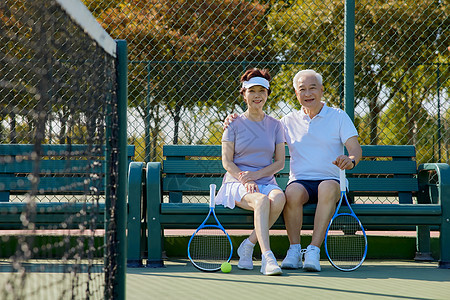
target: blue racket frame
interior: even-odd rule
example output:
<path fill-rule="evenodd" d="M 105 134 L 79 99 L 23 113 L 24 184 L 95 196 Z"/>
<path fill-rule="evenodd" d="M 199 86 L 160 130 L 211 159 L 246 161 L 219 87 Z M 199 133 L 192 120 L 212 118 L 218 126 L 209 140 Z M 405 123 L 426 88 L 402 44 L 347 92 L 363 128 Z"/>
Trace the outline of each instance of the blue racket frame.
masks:
<path fill-rule="evenodd" d="M 192 235 L 189 240 L 188 247 L 188 257 L 192 264 L 198 269 L 202 271 L 209 272 L 215 272 L 220 270 L 220 267 L 212 269 L 206 269 L 199 266 L 195 263 L 191 256 L 190 251 L 191 242 L 198 231 L 205 228 L 209 228 L 220 229 L 225 233 L 230 245 L 230 254 L 227 260 L 228 263 L 231 260 L 233 252 L 233 245 L 230 237 L 218 219 L 215 213 L 215 196 L 216 184 L 210 184 L 210 200 L 209 211 L 205 219 Z M 212 215 L 217 225 L 211 224 L 205 224 L 209 219 L 211 215 Z"/>
<path fill-rule="evenodd" d="M 359 268 L 365 260 L 367 253 L 368 246 L 366 233 L 359 219 L 352 209 L 347 197 L 347 182 L 345 172 L 345 170 L 340 170 L 340 199 L 334 214 L 331 219 L 327 227 L 326 232 L 324 244 L 325 244 L 325 251 L 328 259 L 332 266 L 341 271 L 347 272 L 348 271 L 353 271 Z M 349 269 L 345 269 L 338 266 L 333 262 L 328 251 L 327 242 L 328 237 L 328 233 L 330 229 L 334 220 L 337 216 L 341 216 L 346 215 L 354 217 L 358 222 L 363 234 L 365 241 L 365 246 L 364 253 L 360 262 L 354 267 Z M 339 213 L 339 210 L 342 204 L 343 200 L 344 200 L 349 209 L 350 213 Z"/>

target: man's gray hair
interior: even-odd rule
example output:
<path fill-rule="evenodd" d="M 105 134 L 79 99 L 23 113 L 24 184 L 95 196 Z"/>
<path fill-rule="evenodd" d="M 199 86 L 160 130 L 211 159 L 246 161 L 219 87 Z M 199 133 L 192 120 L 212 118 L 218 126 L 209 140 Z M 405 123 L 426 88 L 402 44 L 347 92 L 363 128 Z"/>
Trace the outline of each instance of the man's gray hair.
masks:
<path fill-rule="evenodd" d="M 303 70 L 299 71 L 294 77 L 293 80 L 293 86 L 295 90 L 298 90 L 299 80 L 301 76 L 308 75 L 315 75 L 320 85 L 322 85 L 322 78 L 321 74 L 320 74 L 315 71 L 311 69 L 305 69 L 307 70 Z"/>

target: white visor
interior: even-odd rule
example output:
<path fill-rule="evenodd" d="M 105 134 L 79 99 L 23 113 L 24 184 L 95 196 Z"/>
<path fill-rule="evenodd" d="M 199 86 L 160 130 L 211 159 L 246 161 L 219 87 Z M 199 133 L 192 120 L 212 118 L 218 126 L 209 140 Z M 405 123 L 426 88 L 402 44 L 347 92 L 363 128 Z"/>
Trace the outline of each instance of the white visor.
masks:
<path fill-rule="evenodd" d="M 242 87 L 245 88 L 249 88 L 253 86 L 258 85 L 262 86 L 267 89 L 269 89 L 270 86 L 269 81 L 264 78 L 260 77 L 254 77 L 249 80 L 242 83 Z"/>

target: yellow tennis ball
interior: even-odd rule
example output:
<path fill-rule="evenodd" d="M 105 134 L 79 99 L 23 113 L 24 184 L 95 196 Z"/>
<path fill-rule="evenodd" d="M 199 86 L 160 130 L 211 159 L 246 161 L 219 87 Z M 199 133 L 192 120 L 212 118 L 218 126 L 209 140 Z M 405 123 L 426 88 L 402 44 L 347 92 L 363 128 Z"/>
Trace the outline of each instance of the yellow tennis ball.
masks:
<path fill-rule="evenodd" d="M 232 266 L 229 262 L 226 262 L 222 263 L 221 267 L 221 271 L 225 273 L 227 273 L 231 272 L 232 268 Z"/>

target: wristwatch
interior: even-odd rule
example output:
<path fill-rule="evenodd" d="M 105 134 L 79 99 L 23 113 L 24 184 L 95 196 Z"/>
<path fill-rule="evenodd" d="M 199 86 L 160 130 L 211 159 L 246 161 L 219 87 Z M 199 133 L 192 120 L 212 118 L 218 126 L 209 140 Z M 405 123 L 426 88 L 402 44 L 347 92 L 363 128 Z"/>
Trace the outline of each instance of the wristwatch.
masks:
<path fill-rule="evenodd" d="M 353 169 L 356 165 L 356 163 L 354 159 L 351 160 L 351 161 L 353 165 L 354 166 L 350 169 Z"/>

